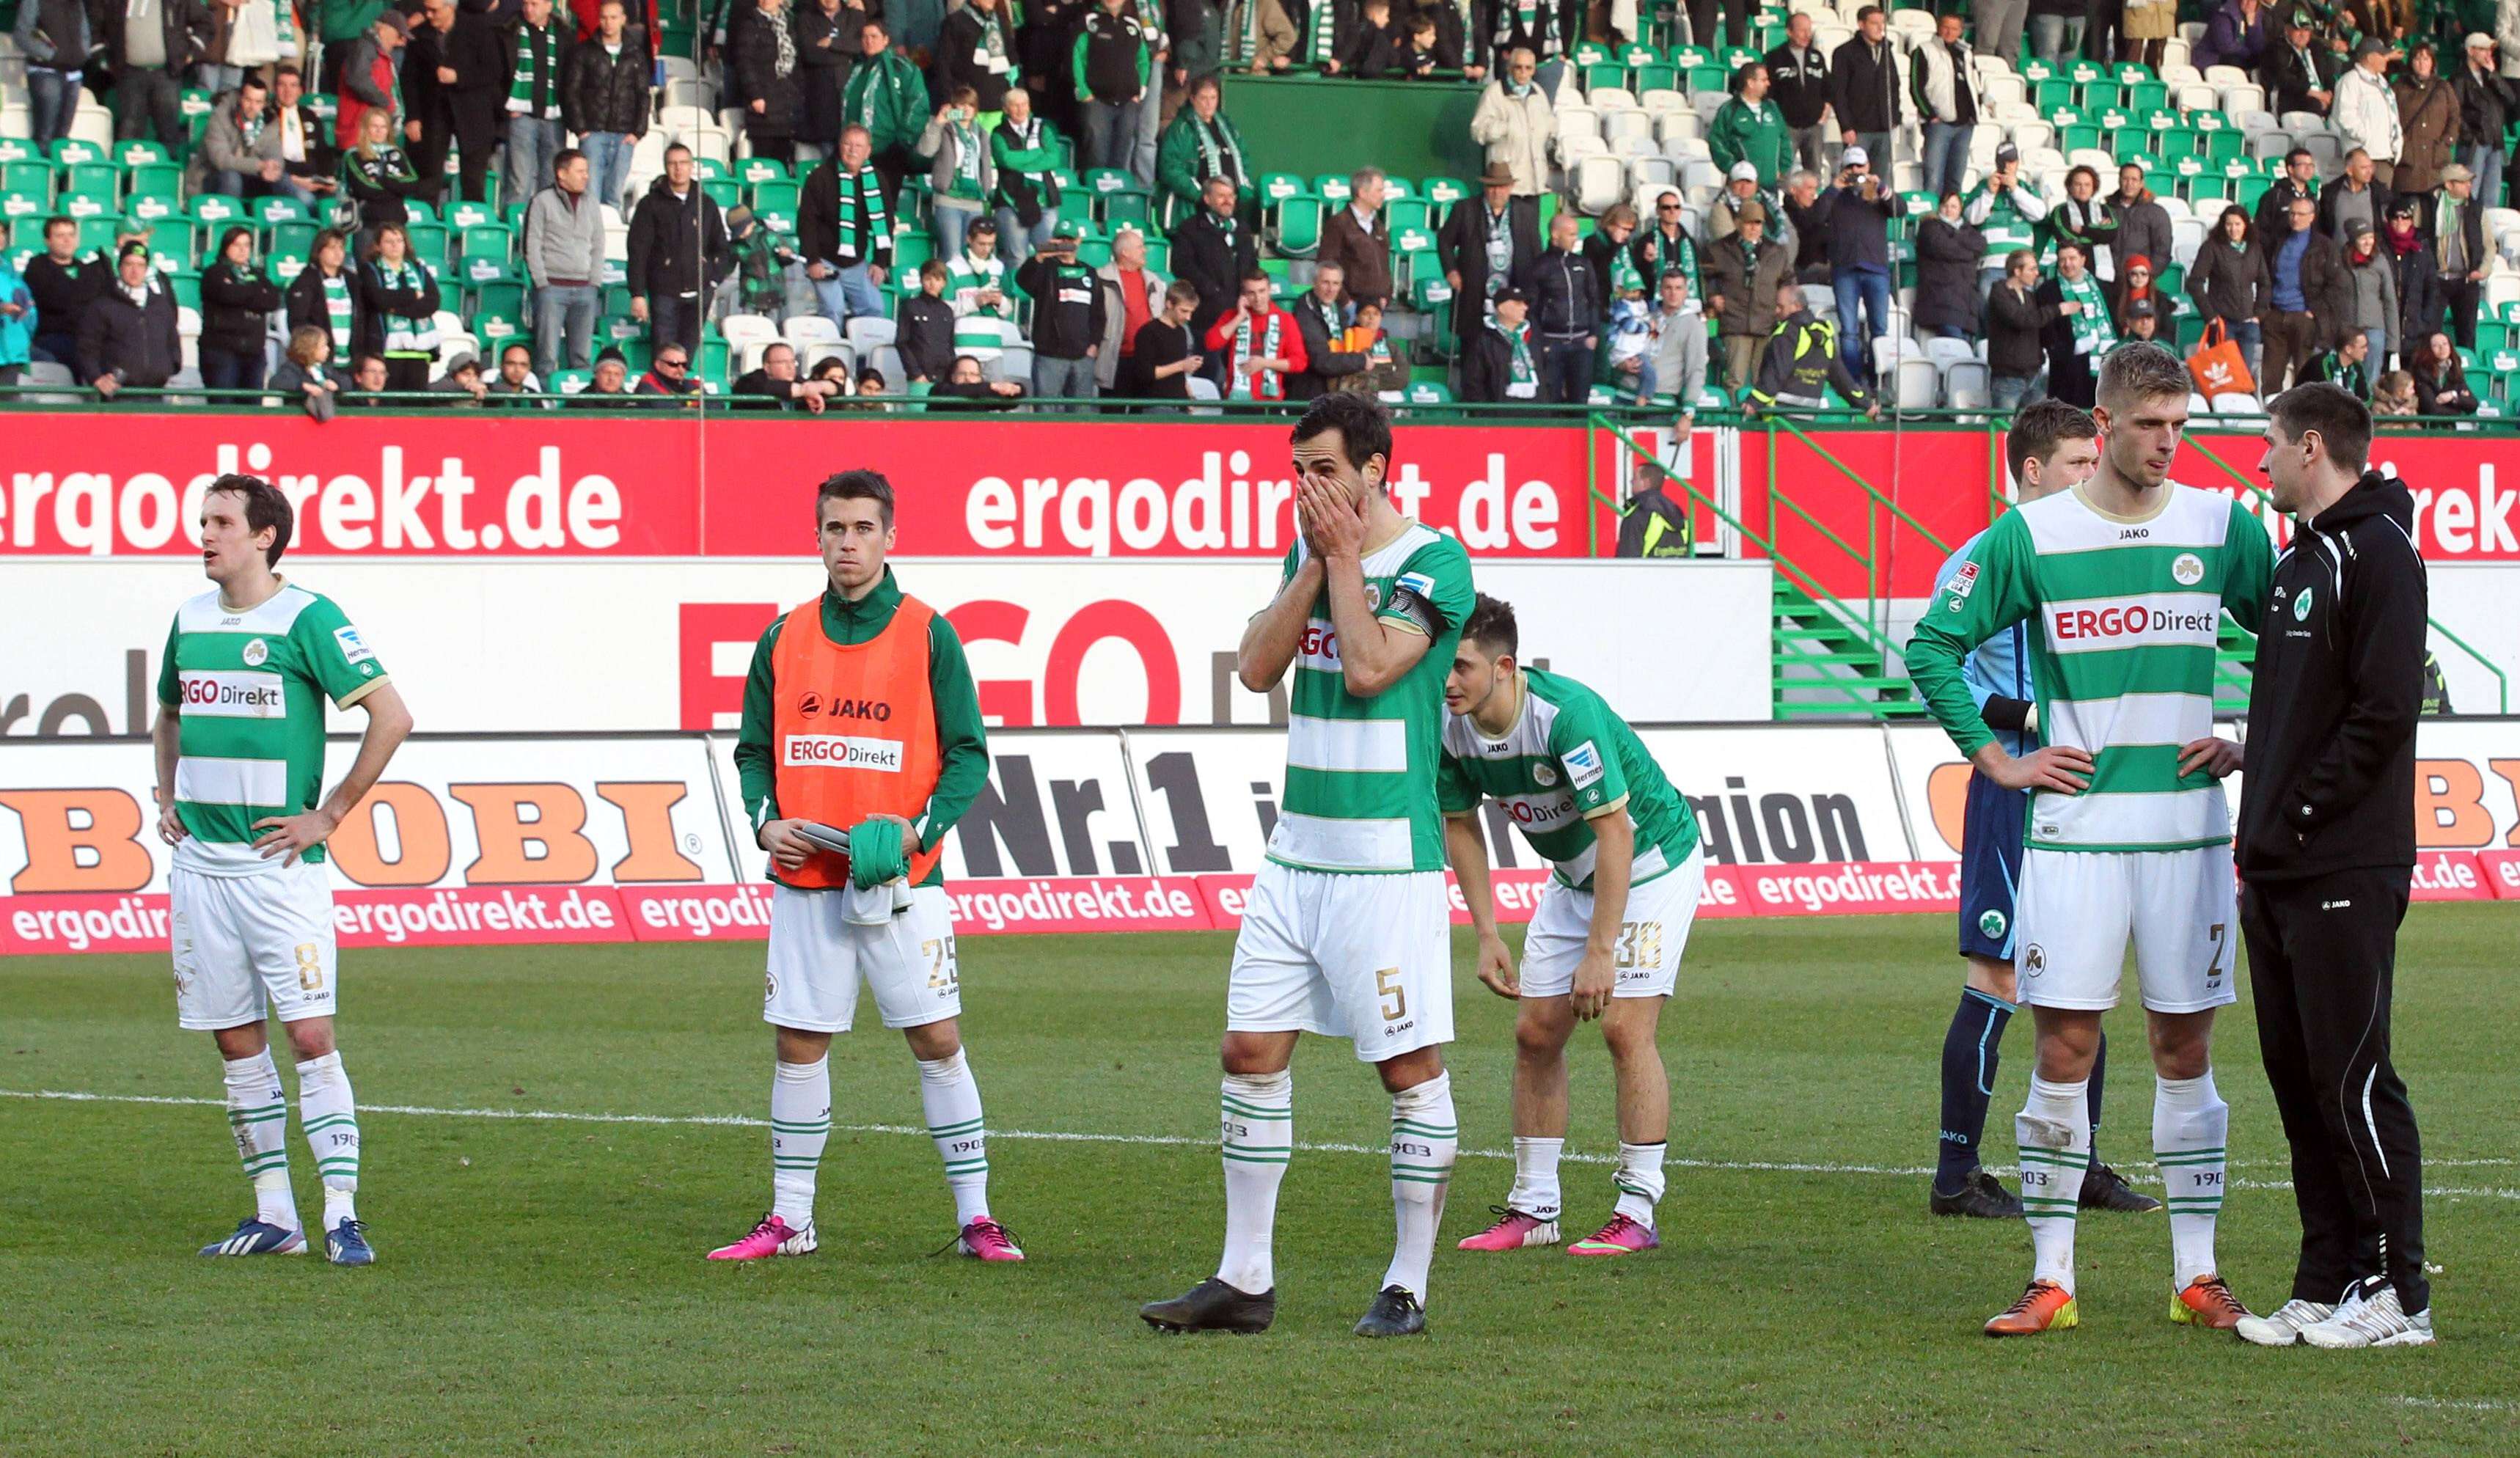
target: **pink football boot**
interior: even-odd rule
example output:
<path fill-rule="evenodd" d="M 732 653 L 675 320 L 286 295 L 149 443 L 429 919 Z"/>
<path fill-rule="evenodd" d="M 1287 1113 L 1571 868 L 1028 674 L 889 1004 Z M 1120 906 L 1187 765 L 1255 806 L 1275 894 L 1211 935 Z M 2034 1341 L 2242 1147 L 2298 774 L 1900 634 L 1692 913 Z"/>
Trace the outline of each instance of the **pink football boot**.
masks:
<path fill-rule="evenodd" d="M 749 1261 L 781 1255 L 803 1255 L 813 1253 L 818 1247 L 816 1233 L 810 1221 L 801 1231 L 790 1227 L 776 1214 L 766 1216 L 744 1237 L 737 1242 L 711 1251 L 707 1255 L 709 1260 Z"/>
<path fill-rule="evenodd" d="M 1500 1252 L 1534 1246 L 1555 1245 L 1560 1238 L 1557 1222 L 1505 1207 L 1490 1207 L 1501 1217 L 1488 1229 L 1459 1242 L 1458 1249 L 1465 1251 Z"/>

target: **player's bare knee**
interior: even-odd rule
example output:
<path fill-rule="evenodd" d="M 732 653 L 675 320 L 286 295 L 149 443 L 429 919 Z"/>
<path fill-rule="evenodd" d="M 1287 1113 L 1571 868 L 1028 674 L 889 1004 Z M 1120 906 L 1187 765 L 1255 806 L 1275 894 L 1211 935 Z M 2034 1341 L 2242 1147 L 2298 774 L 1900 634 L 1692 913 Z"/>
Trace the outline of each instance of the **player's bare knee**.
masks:
<path fill-rule="evenodd" d="M 2211 1067 L 2211 1012 L 2195 1014 L 2147 1014 L 2147 1032 L 2156 1071 L 2162 1078 L 2184 1079 L 2202 1076 Z"/>
<path fill-rule="evenodd" d="M 268 1045 L 267 1034 L 263 1024 L 258 1022 L 232 1027 L 213 1030 L 212 1036 L 223 1060 L 231 1062 L 254 1057 L 264 1052 Z"/>
<path fill-rule="evenodd" d="M 1396 1094 L 1441 1076 L 1444 1072 L 1441 1046 L 1430 1046 L 1395 1056 L 1376 1065 L 1376 1070 L 1387 1091 Z"/>
<path fill-rule="evenodd" d="M 959 1020 L 949 1018 L 938 1022 L 903 1028 L 904 1036 L 915 1058 L 922 1062 L 932 1062 L 953 1057 L 962 1047 L 959 1035 Z"/>
<path fill-rule="evenodd" d="M 1237 1032 L 1230 1031 L 1222 1038 L 1220 1060 L 1224 1072 L 1244 1076 L 1272 1074 L 1285 1071 L 1291 1060 L 1293 1038 L 1291 1034 Z"/>
<path fill-rule="evenodd" d="M 794 1065 L 808 1065 L 819 1062 L 827 1055 L 832 1033 L 779 1026 L 774 1029 L 778 1061 Z"/>
<path fill-rule="evenodd" d="M 2035 1008 L 2037 1067 L 2039 1076 L 2053 1082 L 2075 1082 L 2087 1079 L 2097 1053 L 2100 1031 L 2100 1014 L 2076 1010 Z"/>
<path fill-rule="evenodd" d="M 1563 999 L 1538 999 L 1524 1001 L 1517 1016 L 1515 1033 L 1517 1057 L 1527 1061 L 1547 1063 L 1560 1056 L 1571 1033 L 1573 1021 Z"/>
<path fill-rule="evenodd" d="M 1615 1067 L 1654 1056 L 1658 1051 L 1658 1023 L 1659 999 L 1633 999 L 1613 1003 L 1611 1011 L 1603 1020 L 1603 1037 Z"/>
<path fill-rule="evenodd" d="M 2016 970 L 2011 963 L 1996 958 L 1972 955 L 1966 958 L 1966 985 L 1971 989 L 2009 1003 L 2018 1002 Z"/>
<path fill-rule="evenodd" d="M 297 1060 L 302 1062 L 325 1057 L 335 1051 L 334 1027 L 331 1018 L 315 1018 L 285 1024 L 284 1027 Z"/>

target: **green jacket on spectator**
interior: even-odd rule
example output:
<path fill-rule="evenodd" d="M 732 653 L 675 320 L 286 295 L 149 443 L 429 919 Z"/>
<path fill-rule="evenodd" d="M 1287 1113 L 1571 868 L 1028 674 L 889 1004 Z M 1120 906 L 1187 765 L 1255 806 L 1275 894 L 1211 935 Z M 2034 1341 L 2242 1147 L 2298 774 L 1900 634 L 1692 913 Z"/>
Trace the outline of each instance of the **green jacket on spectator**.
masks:
<path fill-rule="evenodd" d="M 907 150 L 915 147 L 929 118 L 927 84 L 916 67 L 896 49 L 888 49 L 874 65 L 860 63 L 852 71 L 843 91 L 843 124 L 866 126 L 870 134 L 872 151 L 878 157 L 896 148 Z"/>
<path fill-rule="evenodd" d="M 387 0 L 315 0 L 315 18 L 322 40 L 328 44 L 344 44 L 366 34 L 388 7 Z"/>
<path fill-rule="evenodd" d="M 1160 190 L 1192 206 L 1199 203 L 1201 186 L 1212 172 L 1225 169 L 1237 176 L 1239 196 L 1246 200 L 1256 197 L 1256 183 L 1248 154 L 1238 126 L 1220 109 L 1212 123 L 1203 124 L 1186 104 L 1160 137 L 1156 169 Z"/>
<path fill-rule="evenodd" d="M 1735 163 L 1746 159 L 1758 168 L 1762 191 L 1777 191 L 1796 163 L 1790 132 L 1779 108 L 1772 102 L 1749 103 L 1736 95 L 1721 106 L 1707 131 L 1707 141 L 1714 165 L 1727 174 Z"/>

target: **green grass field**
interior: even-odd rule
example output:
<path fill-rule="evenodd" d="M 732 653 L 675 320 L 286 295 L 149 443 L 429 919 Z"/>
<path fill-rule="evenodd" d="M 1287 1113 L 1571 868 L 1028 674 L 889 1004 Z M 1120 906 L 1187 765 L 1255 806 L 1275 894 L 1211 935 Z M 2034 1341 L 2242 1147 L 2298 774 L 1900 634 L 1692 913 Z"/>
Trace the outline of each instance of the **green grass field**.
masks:
<path fill-rule="evenodd" d="M 868 1015 L 832 1055 L 836 1132 L 821 1173 L 819 1255 L 729 1269 L 699 1259 L 766 1207 L 768 1034 L 759 1021 L 760 944 L 345 953 L 342 1045 L 366 1116 L 363 1207 L 382 1260 L 361 1272 L 308 1258 L 207 1262 L 192 1253 L 251 1207 L 222 1115 L 209 1040 L 177 1030 L 161 957 L 0 961 L 0 1089 L 93 1094 L 95 1101 L 1 1096 L 0 1453 L 992 1453 L 1057 1451 L 1828 1453 L 2520 1452 L 2520 1111 L 2506 1046 L 2520 1008 L 2510 907 L 2418 908 L 2402 942 L 2397 1053 L 2424 1121 L 2440 1344 L 2391 1352 L 2265 1351 L 2165 1321 L 2169 1241 L 2160 1215 L 2083 1220 L 2080 1331 L 2004 1344 L 1977 1333 L 2028 1276 L 2025 1228 L 1926 1217 L 1939 1044 L 1958 985 L 1947 917 L 1701 924 L 1664 1026 L 1676 1096 L 1663 1250 L 1620 1262 L 1452 1252 L 1506 1190 L 1510 1008 L 1459 972 L 1453 1066 L 1463 1138 L 1423 1341 L 1369 1344 L 1350 1337 L 1391 1244 L 1382 1094 L 1344 1045 L 1309 1039 L 1296 1064 L 1297 1155 L 1280 1211 L 1278 1326 L 1260 1339 L 1156 1337 L 1133 1313 L 1210 1272 L 1222 1222 L 1213 1128 L 1227 937 L 966 938 L 966 1032 L 992 1124 L 993 1203 L 1031 1253 L 1020 1268 L 930 1256 L 952 1222 L 905 1049 Z M 2245 1300 L 2272 1307 L 2287 1294 L 2296 1224 L 2245 1000 L 2221 1025 L 2236 1186 L 2221 1228 L 2225 1269 Z M 1597 1039 L 1577 1049 L 1569 1221 L 1598 1222 L 1610 1203 L 1608 1067 Z M 2131 1007 L 2109 1019 L 2119 1045 L 2101 1154 L 2152 1186 L 2139 1021 Z M 2003 1153 L 2028 1066 L 2027 1025 L 2010 1032 L 1992 1122 Z M 311 1163 L 292 1127 L 301 1208 L 319 1208 Z"/>

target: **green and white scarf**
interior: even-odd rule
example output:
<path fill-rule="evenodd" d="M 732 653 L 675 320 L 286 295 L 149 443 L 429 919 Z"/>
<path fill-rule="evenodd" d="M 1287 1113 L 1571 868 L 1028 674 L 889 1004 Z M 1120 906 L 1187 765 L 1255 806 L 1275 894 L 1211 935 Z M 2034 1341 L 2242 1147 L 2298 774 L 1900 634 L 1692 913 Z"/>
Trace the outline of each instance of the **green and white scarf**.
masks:
<path fill-rule="evenodd" d="M 1624 246 L 1612 250 L 1609 256 L 1608 283 L 1613 296 L 1622 296 L 1632 291 L 1642 291 L 1646 284 L 1635 263 L 1632 250 Z"/>
<path fill-rule="evenodd" d="M 238 124 L 244 147 L 249 151 L 255 146 L 268 121 L 268 112 L 249 119 L 239 119 Z"/>
<path fill-rule="evenodd" d="M 853 173 L 837 172 L 837 261 L 847 265 L 872 260 L 878 240 L 889 235 L 889 222 L 879 179 L 870 166 Z"/>
<path fill-rule="evenodd" d="M 1004 21 L 1005 10 L 1001 6 L 980 16 L 980 33 L 978 46 L 972 58 L 972 63 L 992 73 L 1013 79 L 1013 68 L 1008 53 Z"/>
<path fill-rule="evenodd" d="M 292 0 L 272 0 L 278 54 L 284 58 L 292 58 L 298 55 L 300 48 Z"/>
<path fill-rule="evenodd" d="M 1307 292 L 1304 296 L 1302 306 L 1312 309 L 1323 323 L 1328 347 L 1336 347 L 1346 327 L 1340 306 L 1335 302 L 1324 302 L 1314 294 Z"/>
<path fill-rule="evenodd" d="M 352 348 L 353 303 L 347 274 L 319 275 L 322 294 L 335 352 L 346 355 Z"/>
<path fill-rule="evenodd" d="M 422 319 L 387 312 L 383 317 L 384 352 L 387 356 L 431 356 L 438 346 L 439 339 L 433 316 Z M 389 265 L 380 260 L 375 263 L 382 281 L 387 289 L 399 292 L 416 292 L 424 288 L 424 276 L 417 263 L 407 258 L 401 265 Z"/>
<path fill-rule="evenodd" d="M 1257 358 L 1282 358 L 1283 312 L 1272 307 L 1268 312 L 1266 325 L 1255 353 L 1250 317 L 1246 314 L 1238 315 L 1234 337 L 1231 364 L 1231 396 L 1236 398 L 1276 400 L 1284 398 L 1283 375 L 1255 372 L 1244 361 Z"/>
<path fill-rule="evenodd" d="M 549 120 L 561 117 L 559 77 L 554 72 L 558 47 L 556 27 L 548 23 L 539 30 L 521 23 L 517 28 L 517 51 L 506 111 L 510 114 Z M 538 108 L 534 99 L 538 85 L 545 99 Z"/>
<path fill-rule="evenodd" d="M 1510 347 L 1508 375 L 1506 392 L 1508 399 L 1532 399 L 1537 397 L 1539 378 L 1530 346 L 1530 327 L 1527 321 L 1511 330 L 1499 329 L 1508 341 Z"/>
<path fill-rule="evenodd" d="M 2080 312 L 2070 317 L 2075 353 L 2095 358 L 2117 342 L 2105 299 L 2095 276 L 2087 272 L 2081 280 L 2057 279 L 2060 295 L 2065 301 L 2080 302 L 2083 306 Z"/>
<path fill-rule="evenodd" d="M 982 145 L 976 127 L 970 123 L 956 121 L 949 124 L 949 131 L 956 149 L 954 172 L 947 194 L 952 197 L 976 201 L 984 196 L 981 184 Z"/>
<path fill-rule="evenodd" d="M 1193 139 L 1198 146 L 1200 160 L 1197 180 L 1203 186 L 1207 179 L 1220 175 L 1226 175 L 1239 187 L 1248 175 L 1239 142 L 1228 128 L 1221 114 L 1211 122 L 1201 122 L 1194 113 L 1189 113 L 1188 117 Z"/>

